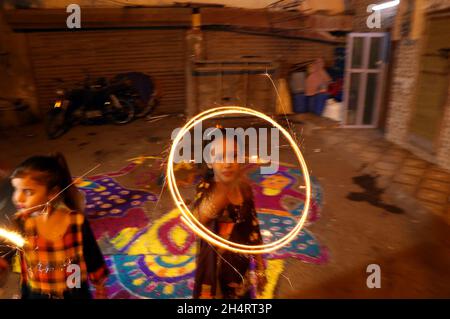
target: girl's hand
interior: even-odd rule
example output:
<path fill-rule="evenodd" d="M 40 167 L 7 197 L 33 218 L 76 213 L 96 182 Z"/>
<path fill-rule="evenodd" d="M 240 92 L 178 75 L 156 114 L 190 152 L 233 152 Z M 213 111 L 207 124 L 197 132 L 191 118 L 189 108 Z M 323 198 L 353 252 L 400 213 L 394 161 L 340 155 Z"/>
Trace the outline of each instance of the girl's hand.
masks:
<path fill-rule="evenodd" d="M 224 184 L 219 182 L 214 185 L 214 188 L 209 195 L 204 197 L 201 202 L 197 210 L 196 214 L 199 221 L 203 224 L 208 224 L 212 220 L 218 218 L 220 214 L 224 207 L 228 206 L 227 188 Z"/>

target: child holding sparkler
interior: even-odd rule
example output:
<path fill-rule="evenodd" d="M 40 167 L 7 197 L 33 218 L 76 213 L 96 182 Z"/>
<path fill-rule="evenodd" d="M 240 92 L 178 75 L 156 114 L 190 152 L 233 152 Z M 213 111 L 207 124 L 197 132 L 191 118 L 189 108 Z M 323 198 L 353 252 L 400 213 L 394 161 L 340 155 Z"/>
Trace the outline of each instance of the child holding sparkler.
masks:
<path fill-rule="evenodd" d="M 73 184 L 70 172 L 65 159 L 61 153 L 53 156 L 35 156 L 26 160 L 16 168 L 11 177 L 11 181 L 14 188 L 13 201 L 18 209 L 16 216 L 22 227 L 24 237 L 26 241 L 20 253 L 21 257 L 21 273 L 22 299 L 51 299 L 55 298 L 76 299 L 91 298 L 88 283 L 88 279 L 95 285 L 97 297 L 105 297 L 104 284 L 108 271 L 102 255 L 86 218 L 83 213 L 83 203 L 81 195 Z"/>
<path fill-rule="evenodd" d="M 0 162 L 0 226 L 3 227 L 4 226 L 9 227 L 13 226 L 13 218 L 14 206 L 11 199 L 13 191 L 9 178 L 10 174 L 9 166 L 4 163 Z M 9 272 L 9 266 L 15 253 L 15 249 L 9 242 L 2 238 L 0 238 L 0 289 L 6 281 L 7 276 Z"/>
<path fill-rule="evenodd" d="M 208 165 L 208 171 L 204 179 L 197 187 L 197 195 L 194 204 L 194 213 L 201 223 L 225 239 L 241 244 L 252 245 L 262 244 L 262 239 L 250 185 L 241 179 L 241 166 L 236 159 L 237 149 L 241 144 L 235 136 L 228 144 L 225 129 L 217 128 L 222 134 L 223 138 L 216 138 L 212 143 L 211 152 L 213 157 Z M 261 255 L 249 256 L 214 247 L 205 241 L 201 239 L 197 255 L 197 265 L 193 298 L 225 298 L 229 299 L 242 298 L 251 298 L 251 257 L 256 261 L 257 290 L 261 293 L 266 283 L 265 266 Z M 235 146 L 227 151 L 226 144 Z"/>

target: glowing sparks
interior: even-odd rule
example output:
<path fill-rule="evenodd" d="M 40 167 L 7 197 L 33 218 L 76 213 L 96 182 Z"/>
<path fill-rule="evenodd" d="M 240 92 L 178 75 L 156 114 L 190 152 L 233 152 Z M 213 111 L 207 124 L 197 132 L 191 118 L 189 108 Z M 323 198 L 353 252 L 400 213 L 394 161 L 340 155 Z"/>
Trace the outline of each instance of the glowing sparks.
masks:
<path fill-rule="evenodd" d="M 198 235 L 205 240 L 214 245 L 234 252 L 250 254 L 259 254 L 271 252 L 281 248 L 296 238 L 307 219 L 310 203 L 311 189 L 309 173 L 304 159 L 298 145 L 288 131 L 270 117 L 265 114 L 252 109 L 238 106 L 225 106 L 211 109 L 203 112 L 194 117 L 185 124 L 174 139 L 168 158 L 167 173 L 167 182 L 169 190 L 178 208 L 182 214 L 181 219 Z M 306 197 L 302 215 L 296 226 L 286 235 L 282 238 L 271 243 L 259 245 L 244 245 L 229 241 L 211 231 L 201 223 L 197 219 L 188 208 L 181 195 L 177 186 L 174 171 L 174 161 L 175 153 L 178 144 L 186 133 L 196 125 L 203 121 L 218 116 L 236 114 L 252 115 L 271 123 L 274 127 L 278 128 L 289 142 L 294 151 L 302 170 L 305 183 Z"/>
<path fill-rule="evenodd" d="M 0 229 L 0 236 L 13 244 L 19 248 L 21 248 L 23 247 L 25 243 L 25 239 L 18 233 L 13 231 L 9 231 L 5 229 L 1 228 Z"/>

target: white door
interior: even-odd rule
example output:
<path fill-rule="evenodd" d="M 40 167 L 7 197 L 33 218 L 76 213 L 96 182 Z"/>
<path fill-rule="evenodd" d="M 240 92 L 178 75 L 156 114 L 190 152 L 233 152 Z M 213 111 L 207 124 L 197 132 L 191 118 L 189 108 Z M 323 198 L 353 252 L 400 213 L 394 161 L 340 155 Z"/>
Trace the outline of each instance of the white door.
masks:
<path fill-rule="evenodd" d="M 351 127 L 377 127 L 380 113 L 383 89 L 383 85 L 386 69 L 389 39 L 388 33 L 349 33 L 347 41 L 347 48 L 345 72 L 344 93 L 344 125 Z"/>

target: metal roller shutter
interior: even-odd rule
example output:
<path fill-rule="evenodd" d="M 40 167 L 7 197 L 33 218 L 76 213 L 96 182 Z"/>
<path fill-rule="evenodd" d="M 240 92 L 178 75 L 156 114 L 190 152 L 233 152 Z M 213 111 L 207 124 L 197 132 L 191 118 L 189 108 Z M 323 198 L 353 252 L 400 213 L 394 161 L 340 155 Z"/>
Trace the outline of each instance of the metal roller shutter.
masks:
<path fill-rule="evenodd" d="M 31 58 L 40 108 L 44 113 L 55 96 L 55 91 L 59 84 L 53 79 L 58 77 L 63 79 L 68 87 L 83 80 L 87 71 L 93 78 L 100 77 L 111 77 L 118 73 L 134 71 L 147 73 L 152 76 L 161 91 L 162 97 L 157 113 L 170 113 L 183 112 L 185 108 L 185 31 L 181 29 L 151 29 L 129 30 L 110 30 L 71 32 L 36 32 L 27 34 Z"/>

